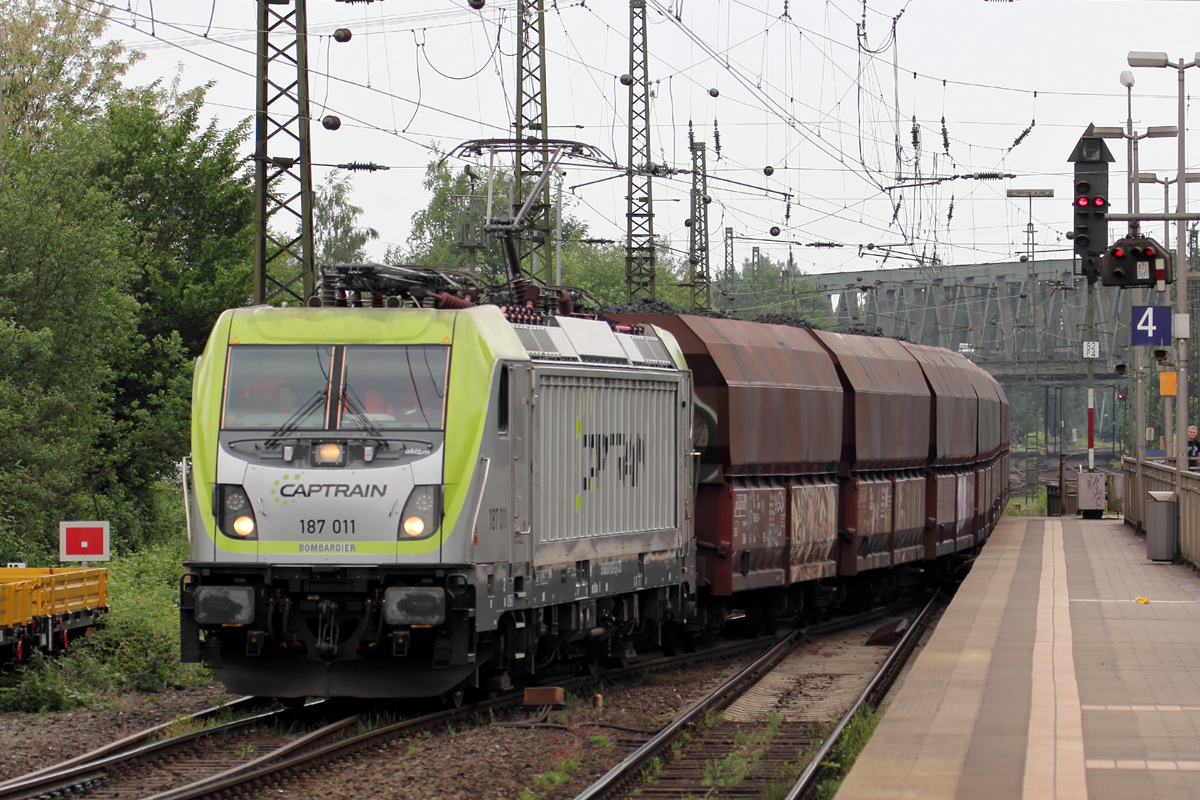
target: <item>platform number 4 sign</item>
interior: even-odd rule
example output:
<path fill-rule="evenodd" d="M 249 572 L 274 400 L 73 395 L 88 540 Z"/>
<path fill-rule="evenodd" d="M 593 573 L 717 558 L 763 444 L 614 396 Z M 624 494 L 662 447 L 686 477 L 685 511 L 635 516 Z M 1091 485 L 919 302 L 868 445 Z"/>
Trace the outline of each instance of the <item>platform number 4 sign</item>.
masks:
<path fill-rule="evenodd" d="M 1171 342 L 1171 308 L 1167 306 L 1132 306 L 1131 344 L 1135 346 L 1168 346 Z"/>

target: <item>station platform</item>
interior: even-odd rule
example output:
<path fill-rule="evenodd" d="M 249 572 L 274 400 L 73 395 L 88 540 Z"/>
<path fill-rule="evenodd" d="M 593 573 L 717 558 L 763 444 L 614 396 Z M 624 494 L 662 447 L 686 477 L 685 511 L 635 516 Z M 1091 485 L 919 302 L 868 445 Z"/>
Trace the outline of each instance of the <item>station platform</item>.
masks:
<path fill-rule="evenodd" d="M 1120 799 L 1200 798 L 1200 577 L 1187 566 L 1149 562 L 1144 541 L 1118 520 L 1083 521 L 1076 518 L 1003 517 L 893 699 L 876 730 L 836 796 L 837 800 L 908 798 L 976 800 L 995 798 Z"/>

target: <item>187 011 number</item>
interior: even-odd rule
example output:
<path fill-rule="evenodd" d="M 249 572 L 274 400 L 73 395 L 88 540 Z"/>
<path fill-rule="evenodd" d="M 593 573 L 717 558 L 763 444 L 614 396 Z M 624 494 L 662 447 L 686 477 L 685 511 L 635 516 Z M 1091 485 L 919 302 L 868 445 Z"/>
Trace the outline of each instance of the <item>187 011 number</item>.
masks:
<path fill-rule="evenodd" d="M 336 519 L 328 521 L 324 519 L 308 519 L 299 521 L 302 534 L 317 535 L 324 533 L 327 526 L 333 534 L 356 534 L 354 519 Z"/>

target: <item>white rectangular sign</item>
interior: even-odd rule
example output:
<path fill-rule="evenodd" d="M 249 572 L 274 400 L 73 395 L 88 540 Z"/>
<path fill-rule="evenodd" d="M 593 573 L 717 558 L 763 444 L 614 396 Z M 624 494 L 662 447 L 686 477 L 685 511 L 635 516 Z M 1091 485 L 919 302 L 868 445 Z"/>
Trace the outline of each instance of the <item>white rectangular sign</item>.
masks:
<path fill-rule="evenodd" d="M 60 525 L 60 561 L 110 561 L 109 521 L 62 521 Z"/>
<path fill-rule="evenodd" d="M 1083 344 L 1083 357 L 1086 359 L 1098 359 L 1100 356 L 1100 343 L 1097 341 L 1085 341 Z"/>

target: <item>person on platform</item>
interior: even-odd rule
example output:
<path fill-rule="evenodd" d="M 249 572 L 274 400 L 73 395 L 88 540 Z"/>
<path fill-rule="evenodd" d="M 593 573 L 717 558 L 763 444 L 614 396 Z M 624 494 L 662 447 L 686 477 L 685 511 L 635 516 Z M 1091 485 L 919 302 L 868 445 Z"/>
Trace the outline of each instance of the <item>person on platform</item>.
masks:
<path fill-rule="evenodd" d="M 1200 471 L 1200 441 L 1197 437 L 1197 426 L 1189 426 L 1187 431 L 1188 439 L 1187 445 L 1188 467 L 1189 471 Z"/>

